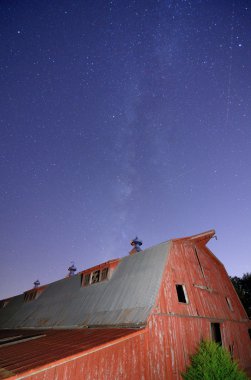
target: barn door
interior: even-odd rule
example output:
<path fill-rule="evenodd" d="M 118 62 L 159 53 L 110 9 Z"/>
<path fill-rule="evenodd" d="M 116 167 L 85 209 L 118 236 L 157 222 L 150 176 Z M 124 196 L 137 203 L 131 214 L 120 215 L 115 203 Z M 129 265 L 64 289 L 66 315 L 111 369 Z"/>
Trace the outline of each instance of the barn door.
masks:
<path fill-rule="evenodd" d="M 222 345 L 222 340 L 221 336 L 220 323 L 211 323 L 211 332 L 212 340 L 221 345 Z"/>

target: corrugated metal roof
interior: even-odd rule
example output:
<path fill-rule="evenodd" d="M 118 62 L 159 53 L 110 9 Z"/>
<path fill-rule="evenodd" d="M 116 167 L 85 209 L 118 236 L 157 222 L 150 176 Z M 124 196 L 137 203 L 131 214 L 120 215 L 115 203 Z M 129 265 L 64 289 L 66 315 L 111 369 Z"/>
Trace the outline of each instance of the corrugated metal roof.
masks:
<path fill-rule="evenodd" d="M 119 263 L 110 280 L 105 281 L 85 287 L 81 287 L 81 276 L 77 275 L 49 284 L 39 298 L 27 303 L 23 302 L 23 295 L 13 297 L 7 306 L 0 310 L 0 328 L 63 328 L 68 328 L 90 326 L 138 326 L 145 325 L 150 311 L 154 304 L 159 289 L 164 268 L 169 249 L 169 241 L 124 258 Z"/>
<path fill-rule="evenodd" d="M 35 372 L 39 370 L 53 365 L 60 360 L 66 361 L 70 359 L 73 360 L 77 356 L 81 356 L 81 354 L 87 354 L 96 350 L 132 337 L 136 334 L 144 333 L 144 330 L 136 331 L 132 329 L 117 329 L 102 329 L 60 330 L 40 330 L 35 332 L 43 335 L 39 339 L 29 340 L 8 346 L 0 345 L 0 379 L 4 379 L 10 377 L 23 374 L 30 370 Z M 20 330 L 0 330 L 0 340 L 8 337 L 20 335 Z M 21 333 L 24 337 L 30 336 L 32 331 L 22 330 Z"/>

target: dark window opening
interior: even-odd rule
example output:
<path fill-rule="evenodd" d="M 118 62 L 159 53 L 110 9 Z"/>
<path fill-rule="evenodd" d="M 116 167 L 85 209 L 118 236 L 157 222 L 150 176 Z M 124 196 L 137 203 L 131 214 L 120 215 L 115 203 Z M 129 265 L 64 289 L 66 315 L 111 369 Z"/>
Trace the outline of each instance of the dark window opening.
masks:
<path fill-rule="evenodd" d="M 108 274 L 108 268 L 107 267 L 103 269 L 101 273 L 101 281 L 105 280 L 106 278 L 107 280 Z"/>
<path fill-rule="evenodd" d="M 251 329 L 248 329 L 248 331 L 250 339 L 251 339 Z"/>
<path fill-rule="evenodd" d="M 220 324 L 218 323 L 211 323 L 211 332 L 212 340 L 221 345 L 222 343 L 221 332 L 220 328 Z"/>
<path fill-rule="evenodd" d="M 92 273 L 92 278 L 91 282 L 92 284 L 94 283 L 98 283 L 100 278 L 100 270 L 98 270 Z"/>
<path fill-rule="evenodd" d="M 90 273 L 85 275 L 84 276 L 84 280 L 83 285 L 85 286 L 89 285 L 90 281 L 90 278 L 91 274 Z"/>
<path fill-rule="evenodd" d="M 176 289 L 178 298 L 178 301 L 182 303 L 188 303 L 188 301 L 185 288 L 184 285 L 176 285 Z"/>
<path fill-rule="evenodd" d="M 8 305 L 9 301 L 10 300 L 2 300 L 0 303 L 0 308 L 4 308 Z"/>
<path fill-rule="evenodd" d="M 226 297 L 226 301 L 230 310 L 233 311 L 232 303 L 231 302 L 230 298 Z"/>
<path fill-rule="evenodd" d="M 106 280 L 108 277 L 109 269 L 110 268 L 106 267 L 101 270 L 96 270 L 96 271 L 85 274 L 82 274 L 82 278 L 81 282 L 82 286 L 88 286 L 88 285 L 97 283 Z"/>
<path fill-rule="evenodd" d="M 24 295 L 24 300 L 25 302 L 29 302 L 37 298 L 39 294 L 35 289 L 34 291 L 28 292 L 27 291 Z"/>

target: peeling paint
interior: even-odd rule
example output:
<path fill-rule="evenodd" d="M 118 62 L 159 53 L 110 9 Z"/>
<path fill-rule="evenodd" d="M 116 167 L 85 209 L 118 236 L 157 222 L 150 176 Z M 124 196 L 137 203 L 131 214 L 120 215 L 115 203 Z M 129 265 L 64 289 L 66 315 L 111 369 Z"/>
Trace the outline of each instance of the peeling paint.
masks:
<path fill-rule="evenodd" d="M 211 339 L 211 322 L 220 324 L 223 346 L 231 350 L 232 357 L 239 361 L 241 367 L 247 369 L 250 364 L 251 351 L 248 330 L 251 324 L 235 292 L 223 266 L 208 249 L 205 244 L 213 234 L 213 230 L 195 237 L 176 240 L 165 246 L 169 253 L 160 250 L 156 250 L 158 263 L 154 267 L 158 274 L 158 284 L 152 282 L 152 290 L 145 295 L 145 291 L 149 286 L 147 275 L 139 278 L 145 280 L 139 284 L 137 297 L 132 296 L 132 292 L 126 289 L 113 297 L 109 295 L 111 309 L 98 310 L 95 305 L 86 315 L 81 315 L 81 307 L 76 311 L 79 321 L 75 330 L 46 330 L 46 337 L 41 338 L 38 346 L 31 342 L 21 343 L 18 351 L 13 345 L 1 351 L 7 355 L 0 360 L 3 369 L 9 371 L 9 380 L 19 379 L 40 380 L 66 380 L 70 379 L 103 380 L 181 380 L 181 373 L 189 363 L 189 358 L 197 349 L 201 339 Z M 114 325 L 108 323 L 109 328 L 89 329 L 88 324 L 94 310 L 96 320 L 108 321 L 116 304 L 116 313 L 112 315 Z M 178 302 L 176 284 L 185 284 L 189 303 Z M 137 253 L 133 256 L 133 265 L 125 265 L 131 276 L 137 264 Z M 148 300 L 148 307 L 143 320 L 141 297 Z M 66 315 L 59 315 L 55 325 L 65 322 Z M 232 310 L 228 306 L 225 296 L 231 298 Z M 122 286 L 130 286 L 130 275 Z M 154 279 L 154 273 L 149 266 L 149 277 Z M 1 333 L 6 337 L 9 332 L 2 329 Z M 49 286 L 37 301 L 42 300 Z M 86 328 L 79 328 L 80 323 L 85 323 Z M 16 305 L 17 301 L 10 301 L 10 306 Z M 128 327 L 121 329 L 117 328 L 120 324 Z M 135 329 L 128 329 L 131 322 Z M 92 289 L 97 289 L 100 284 L 96 284 Z M 197 257 L 193 251 L 196 245 Z M 115 272 L 118 273 L 121 262 Z M 134 307 L 128 307 L 131 301 Z M 155 255 L 154 247 L 151 254 Z M 50 341 L 49 336 L 55 337 Z M 119 276 L 115 285 L 119 283 Z M 134 284 L 138 281 L 137 275 Z M 139 268 L 145 268 L 145 264 Z M 117 306 L 123 303 L 123 307 Z M 124 294 L 125 298 L 120 299 Z"/>

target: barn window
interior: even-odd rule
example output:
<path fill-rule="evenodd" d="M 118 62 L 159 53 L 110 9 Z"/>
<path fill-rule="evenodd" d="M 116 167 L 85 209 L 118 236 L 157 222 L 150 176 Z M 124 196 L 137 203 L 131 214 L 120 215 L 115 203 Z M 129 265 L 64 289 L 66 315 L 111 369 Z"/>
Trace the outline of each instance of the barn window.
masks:
<path fill-rule="evenodd" d="M 99 282 L 100 276 L 100 270 L 96 270 L 98 271 L 94 271 L 92 274 L 91 284 L 92 282 L 92 284 L 95 283 Z"/>
<path fill-rule="evenodd" d="M 25 292 L 24 293 L 24 302 L 29 302 L 37 299 L 42 294 L 46 287 L 47 286 L 41 286 L 43 287 L 35 288 L 34 288 Z"/>
<path fill-rule="evenodd" d="M 187 305 L 188 301 L 188 298 L 186 292 L 185 286 L 180 284 L 176 284 L 176 288 L 178 299 L 178 301 L 182 303 L 186 303 Z"/>
<path fill-rule="evenodd" d="M 231 301 L 229 297 L 227 297 L 225 298 L 228 306 L 231 311 L 233 311 L 233 309 Z"/>
<path fill-rule="evenodd" d="M 106 267 L 105 268 L 84 274 L 82 274 L 81 281 L 82 286 L 88 286 L 88 285 L 97 283 L 106 280 L 108 277 L 109 269 L 110 268 Z"/>
<path fill-rule="evenodd" d="M 101 274 L 101 281 L 105 280 L 106 278 L 107 280 L 108 274 L 108 268 L 106 267 L 107 268 L 103 268 Z"/>
<path fill-rule="evenodd" d="M 83 277 L 82 281 L 82 285 L 85 286 L 89 285 L 90 281 L 91 274 L 89 272 L 87 275 L 86 273 Z"/>
<path fill-rule="evenodd" d="M 8 305 L 9 301 L 10 300 L 3 300 L 1 301 L 0 302 L 0 308 L 4 308 Z"/>
<path fill-rule="evenodd" d="M 39 296 L 41 292 L 36 291 L 38 290 L 34 290 L 32 291 L 28 291 L 24 293 L 24 302 L 29 302 L 35 300 Z"/>
<path fill-rule="evenodd" d="M 248 329 L 248 331 L 250 339 L 251 339 L 251 329 Z"/>
<path fill-rule="evenodd" d="M 221 332 L 220 328 L 220 324 L 218 323 L 211 323 L 211 332 L 212 340 L 221 345 L 222 343 Z"/>

